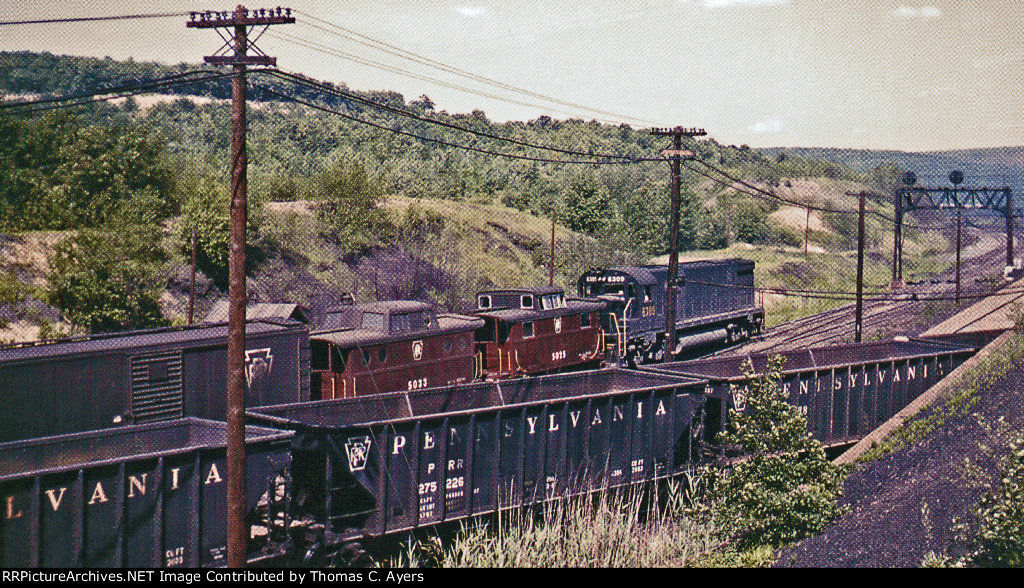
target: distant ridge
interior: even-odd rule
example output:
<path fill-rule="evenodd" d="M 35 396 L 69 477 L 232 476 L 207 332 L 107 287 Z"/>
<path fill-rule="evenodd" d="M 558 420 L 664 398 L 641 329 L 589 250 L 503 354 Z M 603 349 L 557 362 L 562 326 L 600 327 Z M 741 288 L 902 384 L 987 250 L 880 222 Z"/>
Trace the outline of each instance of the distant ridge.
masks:
<path fill-rule="evenodd" d="M 824 148 L 784 147 L 757 149 L 765 155 L 776 159 L 781 153 L 803 157 L 821 159 L 844 165 L 863 173 L 882 165 L 892 164 L 906 171 L 912 171 L 918 176 L 918 186 L 949 186 L 948 175 L 951 170 L 961 170 L 965 176 L 964 186 L 1010 187 L 1013 191 L 1015 203 L 1024 203 L 1024 146 L 1010 146 L 1008 147 L 967 149 L 929 152 L 907 152 L 892 150 L 871 150 Z"/>

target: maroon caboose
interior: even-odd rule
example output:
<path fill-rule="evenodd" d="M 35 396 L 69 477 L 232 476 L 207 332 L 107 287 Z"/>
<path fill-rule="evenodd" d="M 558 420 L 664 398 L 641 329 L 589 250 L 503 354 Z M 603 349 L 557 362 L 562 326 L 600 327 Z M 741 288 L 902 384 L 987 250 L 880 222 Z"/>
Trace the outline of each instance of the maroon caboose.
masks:
<path fill-rule="evenodd" d="M 483 319 L 485 324 L 476 330 L 476 348 L 482 372 L 488 380 L 556 372 L 570 369 L 600 366 L 604 353 L 603 335 L 599 320 L 599 312 L 606 305 L 602 302 L 567 299 L 562 288 L 555 287 L 533 287 L 482 292 L 477 295 L 477 309 L 473 314 Z"/>
<path fill-rule="evenodd" d="M 330 312 L 323 328 L 311 333 L 312 371 L 311 396 L 325 400 L 470 382 L 475 379 L 474 331 L 485 323 L 481 319 L 463 315 L 436 314 L 431 305 L 417 301 L 386 301 L 355 304 Z"/>

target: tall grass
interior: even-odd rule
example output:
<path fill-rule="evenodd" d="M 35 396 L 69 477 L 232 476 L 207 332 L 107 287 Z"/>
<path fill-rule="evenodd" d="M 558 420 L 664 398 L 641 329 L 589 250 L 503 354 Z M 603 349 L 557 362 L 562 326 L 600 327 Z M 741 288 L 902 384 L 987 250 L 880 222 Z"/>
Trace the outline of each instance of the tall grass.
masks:
<path fill-rule="evenodd" d="M 681 510 L 663 504 L 651 509 L 642 491 L 631 490 L 621 492 L 607 491 L 548 502 L 537 508 L 518 508 L 501 513 L 485 523 L 474 526 L 464 525 L 455 538 L 444 543 L 428 541 L 411 546 L 395 565 L 434 565 L 442 567 L 485 567 L 492 568 L 515 567 L 661 567 L 693 564 L 721 543 L 720 532 L 709 523 L 702 523 L 678 514 Z"/>

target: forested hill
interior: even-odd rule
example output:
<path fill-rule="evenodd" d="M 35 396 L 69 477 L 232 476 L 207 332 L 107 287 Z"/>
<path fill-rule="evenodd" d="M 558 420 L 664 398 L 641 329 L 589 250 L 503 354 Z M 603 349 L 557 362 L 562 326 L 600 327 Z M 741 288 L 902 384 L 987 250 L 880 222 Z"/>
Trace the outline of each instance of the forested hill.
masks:
<path fill-rule="evenodd" d="M 965 174 L 965 186 L 1010 187 L 1013 191 L 1016 202 L 1024 203 L 1024 146 L 1009 146 L 1005 147 L 970 149 L 915 153 L 886 150 L 868 150 L 821 148 L 774 148 L 757 150 L 769 157 L 776 158 L 782 153 L 806 158 L 826 160 L 864 173 L 881 165 L 892 164 L 915 173 L 919 179 L 918 185 L 937 186 L 948 186 L 948 174 L 957 169 Z"/>
<path fill-rule="evenodd" d="M 299 196 L 304 181 L 340 159 L 360 164 L 370 176 L 380 179 L 387 193 L 401 196 L 496 202 L 545 215 L 555 206 L 566 227 L 597 236 L 617 227 L 630 247 L 645 253 L 663 253 L 668 167 L 657 162 L 623 163 L 613 158 L 601 159 L 597 165 L 563 162 L 595 160 L 577 155 L 590 153 L 637 158 L 655 158 L 667 141 L 644 130 L 577 119 L 561 120 L 544 117 L 525 122 L 494 123 L 480 110 L 465 115 L 438 110 L 427 95 L 408 101 L 396 92 L 354 92 L 342 85 L 324 84 L 316 88 L 298 81 L 255 72 L 250 75 L 251 99 L 262 104 L 250 110 L 250 187 L 258 201 L 291 200 Z M 229 79 L 163 88 L 162 93 L 176 93 L 193 99 L 152 103 L 145 95 L 116 105 L 101 103 L 77 109 L 77 125 L 141 125 L 159 137 L 179 169 L 224 180 L 227 169 L 229 106 L 220 100 L 230 95 Z M 146 63 L 19 52 L 0 54 L 0 91 L 10 96 L 82 94 L 104 88 L 129 86 L 208 67 L 202 65 Z M 772 187 L 787 178 L 826 178 L 848 181 L 891 181 L 892 173 L 862 174 L 841 165 L 796 157 L 779 161 L 749 148 L 724 146 L 712 139 L 690 144 L 699 158 L 748 181 Z M 717 246 L 707 224 L 716 211 L 703 205 L 732 182 L 718 175 L 715 182 L 694 172 L 686 174 L 684 248 Z M 286 100 L 284 95 L 321 109 Z M 778 206 L 765 202 L 765 214 Z"/>
<path fill-rule="evenodd" d="M 250 272 L 262 300 L 283 299 L 304 304 L 324 292 L 359 289 L 362 295 L 430 298 L 454 309 L 478 288 L 537 282 L 547 258 L 541 243 L 553 210 L 561 227 L 555 281 L 572 285 L 581 267 L 642 260 L 667 252 L 669 166 L 655 159 L 669 141 L 646 130 L 582 119 L 493 122 L 481 111 L 448 114 L 425 96 L 410 100 L 393 91 L 361 92 L 299 76 L 253 71 L 249 77 Z M 171 65 L 20 52 L 0 54 L 0 249 L 27 246 L 28 231 L 60 231 L 60 245 L 40 252 L 49 274 L 28 276 L 29 269 L 0 261 L 0 322 L 31 319 L 33 300 L 43 300 L 77 328 L 94 331 L 140 327 L 180 318 L 181 308 L 168 310 L 168 281 L 191 250 L 191 227 L 198 227 L 198 263 L 207 278 L 222 287 L 226 271 L 228 157 L 230 145 L 229 80 L 209 79 L 213 70 L 203 65 Z M 900 170 L 886 165 L 863 172 L 835 163 L 792 155 L 774 156 L 708 139 L 686 143 L 697 155 L 683 175 L 681 248 L 691 250 L 717 249 L 739 242 L 757 245 L 801 246 L 809 218 L 785 201 L 850 211 L 854 207 L 844 193 L 866 187 L 880 190 L 898 181 Z M 823 213 L 814 217 L 810 242 L 830 251 L 848 249 L 857 229 L 849 214 Z M 104 93 L 151 87 L 153 80 L 164 80 L 158 91 L 107 101 Z M 53 108 L 52 97 L 95 95 L 69 109 Z M 412 279 L 386 287 L 381 276 L 387 271 Z M 304 291 L 288 276 L 304 276 Z M 86 317 L 72 314 L 82 308 L 95 310 Z"/>

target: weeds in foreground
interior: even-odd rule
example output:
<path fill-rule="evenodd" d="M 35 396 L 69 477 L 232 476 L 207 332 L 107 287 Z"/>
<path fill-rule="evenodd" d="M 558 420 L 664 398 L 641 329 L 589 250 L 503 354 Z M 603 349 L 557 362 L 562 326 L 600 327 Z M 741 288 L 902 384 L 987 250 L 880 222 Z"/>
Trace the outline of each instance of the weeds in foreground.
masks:
<path fill-rule="evenodd" d="M 602 492 L 594 496 L 584 495 L 548 502 L 535 509 L 527 507 L 507 511 L 478 526 L 464 525 L 456 537 L 445 545 L 438 540 L 429 539 L 408 545 L 404 553 L 391 563 L 397 566 L 478 567 L 661 567 L 691 564 L 721 542 L 716 528 L 685 518 L 662 514 L 662 509 L 648 510 L 641 492 L 633 491 L 624 493 Z"/>
<path fill-rule="evenodd" d="M 980 500 L 974 509 L 973 524 L 961 523 L 956 526 L 960 542 L 966 545 L 966 554 L 956 559 L 944 553 L 928 552 L 921 562 L 921 567 L 1024 567 L 1024 431 L 1015 431 L 1005 445 L 1005 451 L 999 461 L 999 481 L 995 484 L 988 484 L 990 489 Z"/>

